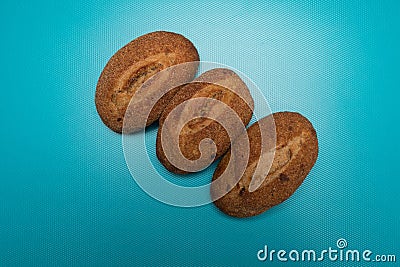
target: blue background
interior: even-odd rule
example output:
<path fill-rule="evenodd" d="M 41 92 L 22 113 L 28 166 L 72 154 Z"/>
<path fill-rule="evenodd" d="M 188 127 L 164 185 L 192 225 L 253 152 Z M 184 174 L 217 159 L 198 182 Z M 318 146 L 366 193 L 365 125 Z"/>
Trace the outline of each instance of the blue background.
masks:
<path fill-rule="evenodd" d="M 115 265 L 178 266 L 197 265 L 220 266 L 279 265 L 278 262 L 257 262 L 256 253 L 266 244 L 272 249 L 325 249 L 336 246 L 336 239 L 345 238 L 351 249 L 370 249 L 375 253 L 400 255 L 400 198 L 398 105 L 400 77 L 400 6 L 397 1 L 255 1 L 195 1 L 191 2 L 167 1 L 84 1 L 80 3 L 72 1 L 3 1 L 0 10 L 1 91 L 0 228 L 0 266 L 62 266 L 71 265 L 110 266 Z M 156 201 L 143 192 L 130 176 L 122 151 L 121 136 L 112 132 L 102 124 L 95 110 L 94 95 L 97 80 L 106 62 L 119 48 L 138 36 L 154 30 L 167 30 L 183 34 L 195 44 L 202 60 L 214 61 L 229 65 L 245 73 L 261 88 L 274 112 L 287 110 L 300 112 L 311 120 L 318 132 L 320 151 L 317 163 L 303 184 L 289 200 L 259 216 L 247 219 L 230 218 L 217 210 L 212 204 L 197 208 L 176 208 Z M 327 266 L 331 262 L 326 262 L 304 265 Z M 345 262 L 335 262 L 335 266 L 347 266 Z M 289 262 L 281 265 L 298 266 Z"/>

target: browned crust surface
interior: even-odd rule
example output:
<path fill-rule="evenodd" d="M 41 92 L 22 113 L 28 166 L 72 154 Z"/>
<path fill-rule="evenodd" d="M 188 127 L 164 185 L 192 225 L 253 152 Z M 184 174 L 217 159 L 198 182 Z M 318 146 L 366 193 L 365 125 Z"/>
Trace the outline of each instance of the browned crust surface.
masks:
<path fill-rule="evenodd" d="M 196 97 L 205 97 L 201 92 L 207 89 L 211 91 L 223 90 L 228 91 L 232 94 L 229 103 L 224 102 L 224 99 L 218 99 L 231 107 L 238 115 L 241 119 L 243 124 L 247 125 L 251 119 L 254 106 L 254 102 L 246 85 L 237 74 L 230 70 L 219 68 L 205 72 L 192 82 L 186 85 L 175 95 L 170 104 L 166 107 L 159 120 L 160 123 L 156 143 L 156 148 L 157 156 L 160 161 L 169 171 L 180 174 L 185 174 L 187 172 L 177 168 L 170 163 L 165 155 L 161 141 L 161 133 L 165 119 L 175 107 L 187 100 Z M 188 128 L 183 128 L 180 134 L 179 145 L 182 153 L 187 159 L 196 160 L 200 154 L 198 147 L 200 141 L 206 138 L 212 139 L 216 145 L 217 149 L 215 156 L 215 160 L 222 156 L 229 148 L 230 142 L 228 134 L 222 125 L 214 121 L 209 121 L 208 125 L 199 131 L 192 134 L 187 134 Z M 238 96 L 239 93 L 245 100 Z M 237 137 L 241 132 L 236 132 Z M 177 121 L 180 118 L 172 118 Z M 231 90 L 225 88 L 230 88 Z"/>
<path fill-rule="evenodd" d="M 134 90 L 129 91 L 128 86 L 124 85 L 123 80 L 127 83 L 132 82 L 133 78 L 128 75 L 136 74 L 133 82 L 141 83 L 156 73 L 170 66 L 186 62 L 199 61 L 199 56 L 197 51 L 193 44 L 182 35 L 170 32 L 158 31 L 143 35 L 135 39 L 123 47 L 114 54 L 108 62 L 100 75 L 96 89 L 95 102 L 97 110 L 103 122 L 112 130 L 119 133 L 122 131 L 123 119 L 129 101 L 134 94 Z M 157 104 L 152 111 L 149 117 L 148 125 L 157 120 L 161 112 L 176 92 L 176 90 L 165 95 Z M 195 76 L 195 70 L 193 73 L 182 75 L 182 82 L 190 81 Z M 131 68 L 133 73 L 128 73 Z"/>
<path fill-rule="evenodd" d="M 276 130 L 276 151 L 283 151 L 290 146 L 292 150 L 285 150 L 289 152 L 288 161 L 283 163 L 278 163 L 278 153 L 276 152 L 274 158 L 272 166 L 278 166 L 278 168 L 271 167 L 270 171 L 264 181 L 258 189 L 252 192 L 249 191 L 249 184 L 252 173 L 246 177 L 243 175 L 239 181 L 229 193 L 213 203 L 223 212 L 231 216 L 238 217 L 244 217 L 255 216 L 284 201 L 290 197 L 301 184 L 310 171 L 317 159 L 318 153 L 318 142 L 316 132 L 311 123 L 304 117 L 298 113 L 286 112 L 280 112 L 273 114 Z M 259 162 L 261 147 L 261 139 L 259 121 L 248 128 L 247 132 L 249 137 L 250 145 L 250 155 L 247 168 L 252 165 L 263 164 L 263 162 Z M 220 162 L 213 176 L 213 181 L 222 175 L 228 164 L 230 156 L 230 150 Z M 211 190 L 212 195 L 223 188 L 218 188 L 212 187 Z M 266 120 L 269 116 L 260 120 Z M 295 146 L 292 142 L 296 142 Z"/>

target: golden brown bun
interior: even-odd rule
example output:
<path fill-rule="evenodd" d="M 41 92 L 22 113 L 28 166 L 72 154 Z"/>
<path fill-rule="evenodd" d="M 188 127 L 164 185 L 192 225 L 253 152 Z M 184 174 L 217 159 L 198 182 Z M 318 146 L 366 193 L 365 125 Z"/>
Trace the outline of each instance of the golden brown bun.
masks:
<path fill-rule="evenodd" d="M 254 106 L 254 102 L 246 85 L 237 74 L 230 70 L 221 68 L 217 68 L 204 73 L 192 82 L 184 86 L 174 97 L 161 116 L 159 122 L 160 126 L 158 132 L 156 144 L 156 148 L 157 156 L 160 161 L 169 171 L 180 174 L 184 174 L 192 171 L 186 171 L 176 167 L 166 157 L 164 149 L 166 144 L 162 144 L 161 135 L 166 117 L 171 115 L 170 121 L 175 122 L 181 120 L 185 113 L 177 114 L 173 117 L 170 112 L 185 101 L 201 97 L 219 100 L 231 108 L 240 119 L 239 121 L 243 128 L 247 125 L 251 118 Z M 171 136 L 175 136 L 179 135 L 179 147 L 184 157 L 190 160 L 197 160 L 200 156 L 199 144 L 203 139 L 208 138 L 212 139 L 216 146 L 216 153 L 208 156 L 211 157 L 215 156 L 214 161 L 224 154 L 229 148 L 231 141 L 227 132 L 222 125 L 214 120 L 206 118 L 198 118 L 190 121 L 183 127 L 181 132 L 166 132 Z M 217 118 L 223 120 L 228 125 L 232 125 L 234 118 L 228 116 L 223 112 L 212 105 L 204 105 L 196 108 L 203 110 L 205 115 L 213 109 L 217 110 L 216 113 L 220 112 Z M 233 130 L 232 137 L 235 138 L 241 133 L 240 128 Z M 189 104 L 185 105 L 186 110 L 197 109 Z M 177 129 L 172 130 L 177 131 Z"/>
<path fill-rule="evenodd" d="M 123 124 L 124 116 L 128 105 L 131 99 L 143 83 L 155 74 L 171 66 L 186 62 L 199 61 L 199 56 L 197 51 L 193 44 L 182 35 L 170 32 L 159 31 L 146 34 L 135 39 L 123 47 L 114 54 L 108 62 L 100 75 L 96 89 L 95 100 L 97 110 L 103 122 L 111 129 L 116 132 L 121 133 Z M 162 111 L 179 88 L 174 89 L 176 90 L 171 90 L 160 99 L 151 111 L 146 124 L 149 125 L 158 119 Z M 176 83 L 184 83 L 192 80 L 197 70 L 197 66 L 187 73 L 183 73 L 179 75 L 174 76 L 181 80 Z"/>
<path fill-rule="evenodd" d="M 286 112 L 280 112 L 266 117 L 249 127 L 247 131 L 250 143 L 250 155 L 246 170 L 236 185 L 225 195 L 213 203 L 222 211 L 230 216 L 239 217 L 244 217 L 255 216 L 284 201 L 290 197 L 301 184 L 310 171 L 317 159 L 318 153 L 318 142 L 316 132 L 311 123 L 304 117 L 298 113 Z M 272 165 L 266 178 L 255 191 L 248 189 L 257 164 L 267 164 L 265 160 L 259 162 L 261 151 L 261 138 L 259 125 L 272 117 L 273 116 L 276 129 L 276 144 L 268 148 L 269 151 L 275 151 L 273 158 Z M 226 168 L 230 160 L 231 150 L 223 158 L 219 164 L 213 176 L 213 181 L 220 177 Z M 215 196 L 222 190 L 226 190 L 227 184 L 223 186 L 215 187 L 211 186 L 211 195 Z M 260 177 L 254 177 L 261 180 Z"/>

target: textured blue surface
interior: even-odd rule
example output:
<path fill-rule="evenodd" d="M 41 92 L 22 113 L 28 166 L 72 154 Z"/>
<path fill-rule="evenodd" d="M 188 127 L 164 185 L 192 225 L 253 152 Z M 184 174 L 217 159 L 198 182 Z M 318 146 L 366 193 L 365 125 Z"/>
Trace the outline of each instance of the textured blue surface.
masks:
<path fill-rule="evenodd" d="M 246 1 L 195 1 L 188 3 L 169 1 L 84 1 L 80 4 L 73 1 L 42 1 L 2 2 L 0 10 L 2 63 L 0 67 L 2 95 L 1 111 L 0 210 L 0 266 L 62 266 L 73 265 L 108 266 L 115 265 L 138 266 L 180 266 L 195 265 L 222 266 L 277 265 L 298 266 L 292 263 L 257 262 L 256 252 L 266 244 L 277 249 L 324 249 L 335 244 L 337 238 L 346 238 L 349 247 L 393 254 L 400 260 L 400 176 L 398 170 L 399 133 L 398 118 L 400 43 L 400 6 L 397 1 L 257 1 L 250 4 Z M 120 136 L 112 132 L 101 123 L 94 106 L 94 91 L 100 71 L 115 51 L 137 36 L 156 30 L 166 30 L 181 33 L 194 42 L 203 60 L 220 62 L 238 69 L 254 80 L 264 93 L 273 111 L 298 111 L 310 119 L 318 132 L 320 151 L 317 163 L 299 190 L 286 202 L 257 217 L 241 220 L 225 216 L 212 205 L 195 208 L 177 208 L 160 203 L 144 193 L 131 177 L 124 160 Z M 305 265 L 328 266 L 329 262 Z M 335 266 L 347 266 L 346 262 L 335 262 Z"/>

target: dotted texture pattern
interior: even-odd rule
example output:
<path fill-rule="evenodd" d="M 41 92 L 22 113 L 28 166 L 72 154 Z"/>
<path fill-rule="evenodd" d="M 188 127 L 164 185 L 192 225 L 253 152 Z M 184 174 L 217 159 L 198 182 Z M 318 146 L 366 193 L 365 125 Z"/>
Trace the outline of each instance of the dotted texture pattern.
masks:
<path fill-rule="evenodd" d="M 400 178 L 397 168 L 399 146 L 398 105 L 400 28 L 399 1 L 216 1 L 206 0 L 183 2 L 175 0 L 157 1 L 91 1 L 6 1 L 0 10 L 1 34 L 4 38 L 0 45 L 3 63 L 0 67 L 3 99 L 0 109 L 2 116 L 0 174 L 0 266 L 254 266 L 258 265 L 283 266 L 277 262 L 257 262 L 256 252 L 266 244 L 272 249 L 327 249 L 335 246 L 337 238 L 346 238 L 349 248 L 400 255 L 399 245 L 400 235 Z M 136 37 L 156 29 L 181 33 L 195 44 L 202 60 L 219 62 L 234 67 L 253 79 L 263 92 L 274 112 L 286 110 L 300 112 L 312 122 L 318 134 L 320 151 L 317 163 L 302 185 L 289 200 L 259 216 L 242 220 L 226 216 L 212 205 L 195 208 L 176 208 L 161 203 L 144 194 L 131 177 L 124 160 L 120 136 L 103 125 L 95 110 L 94 93 L 98 77 L 110 57 L 121 47 Z M 156 127 L 152 127 L 147 134 L 150 158 L 155 161 L 154 146 Z M 203 183 L 211 179 L 212 169 L 194 175 Z M 350 266 L 344 262 L 324 262 L 304 265 L 329 266 Z M 299 266 L 288 261 L 284 266 Z"/>

